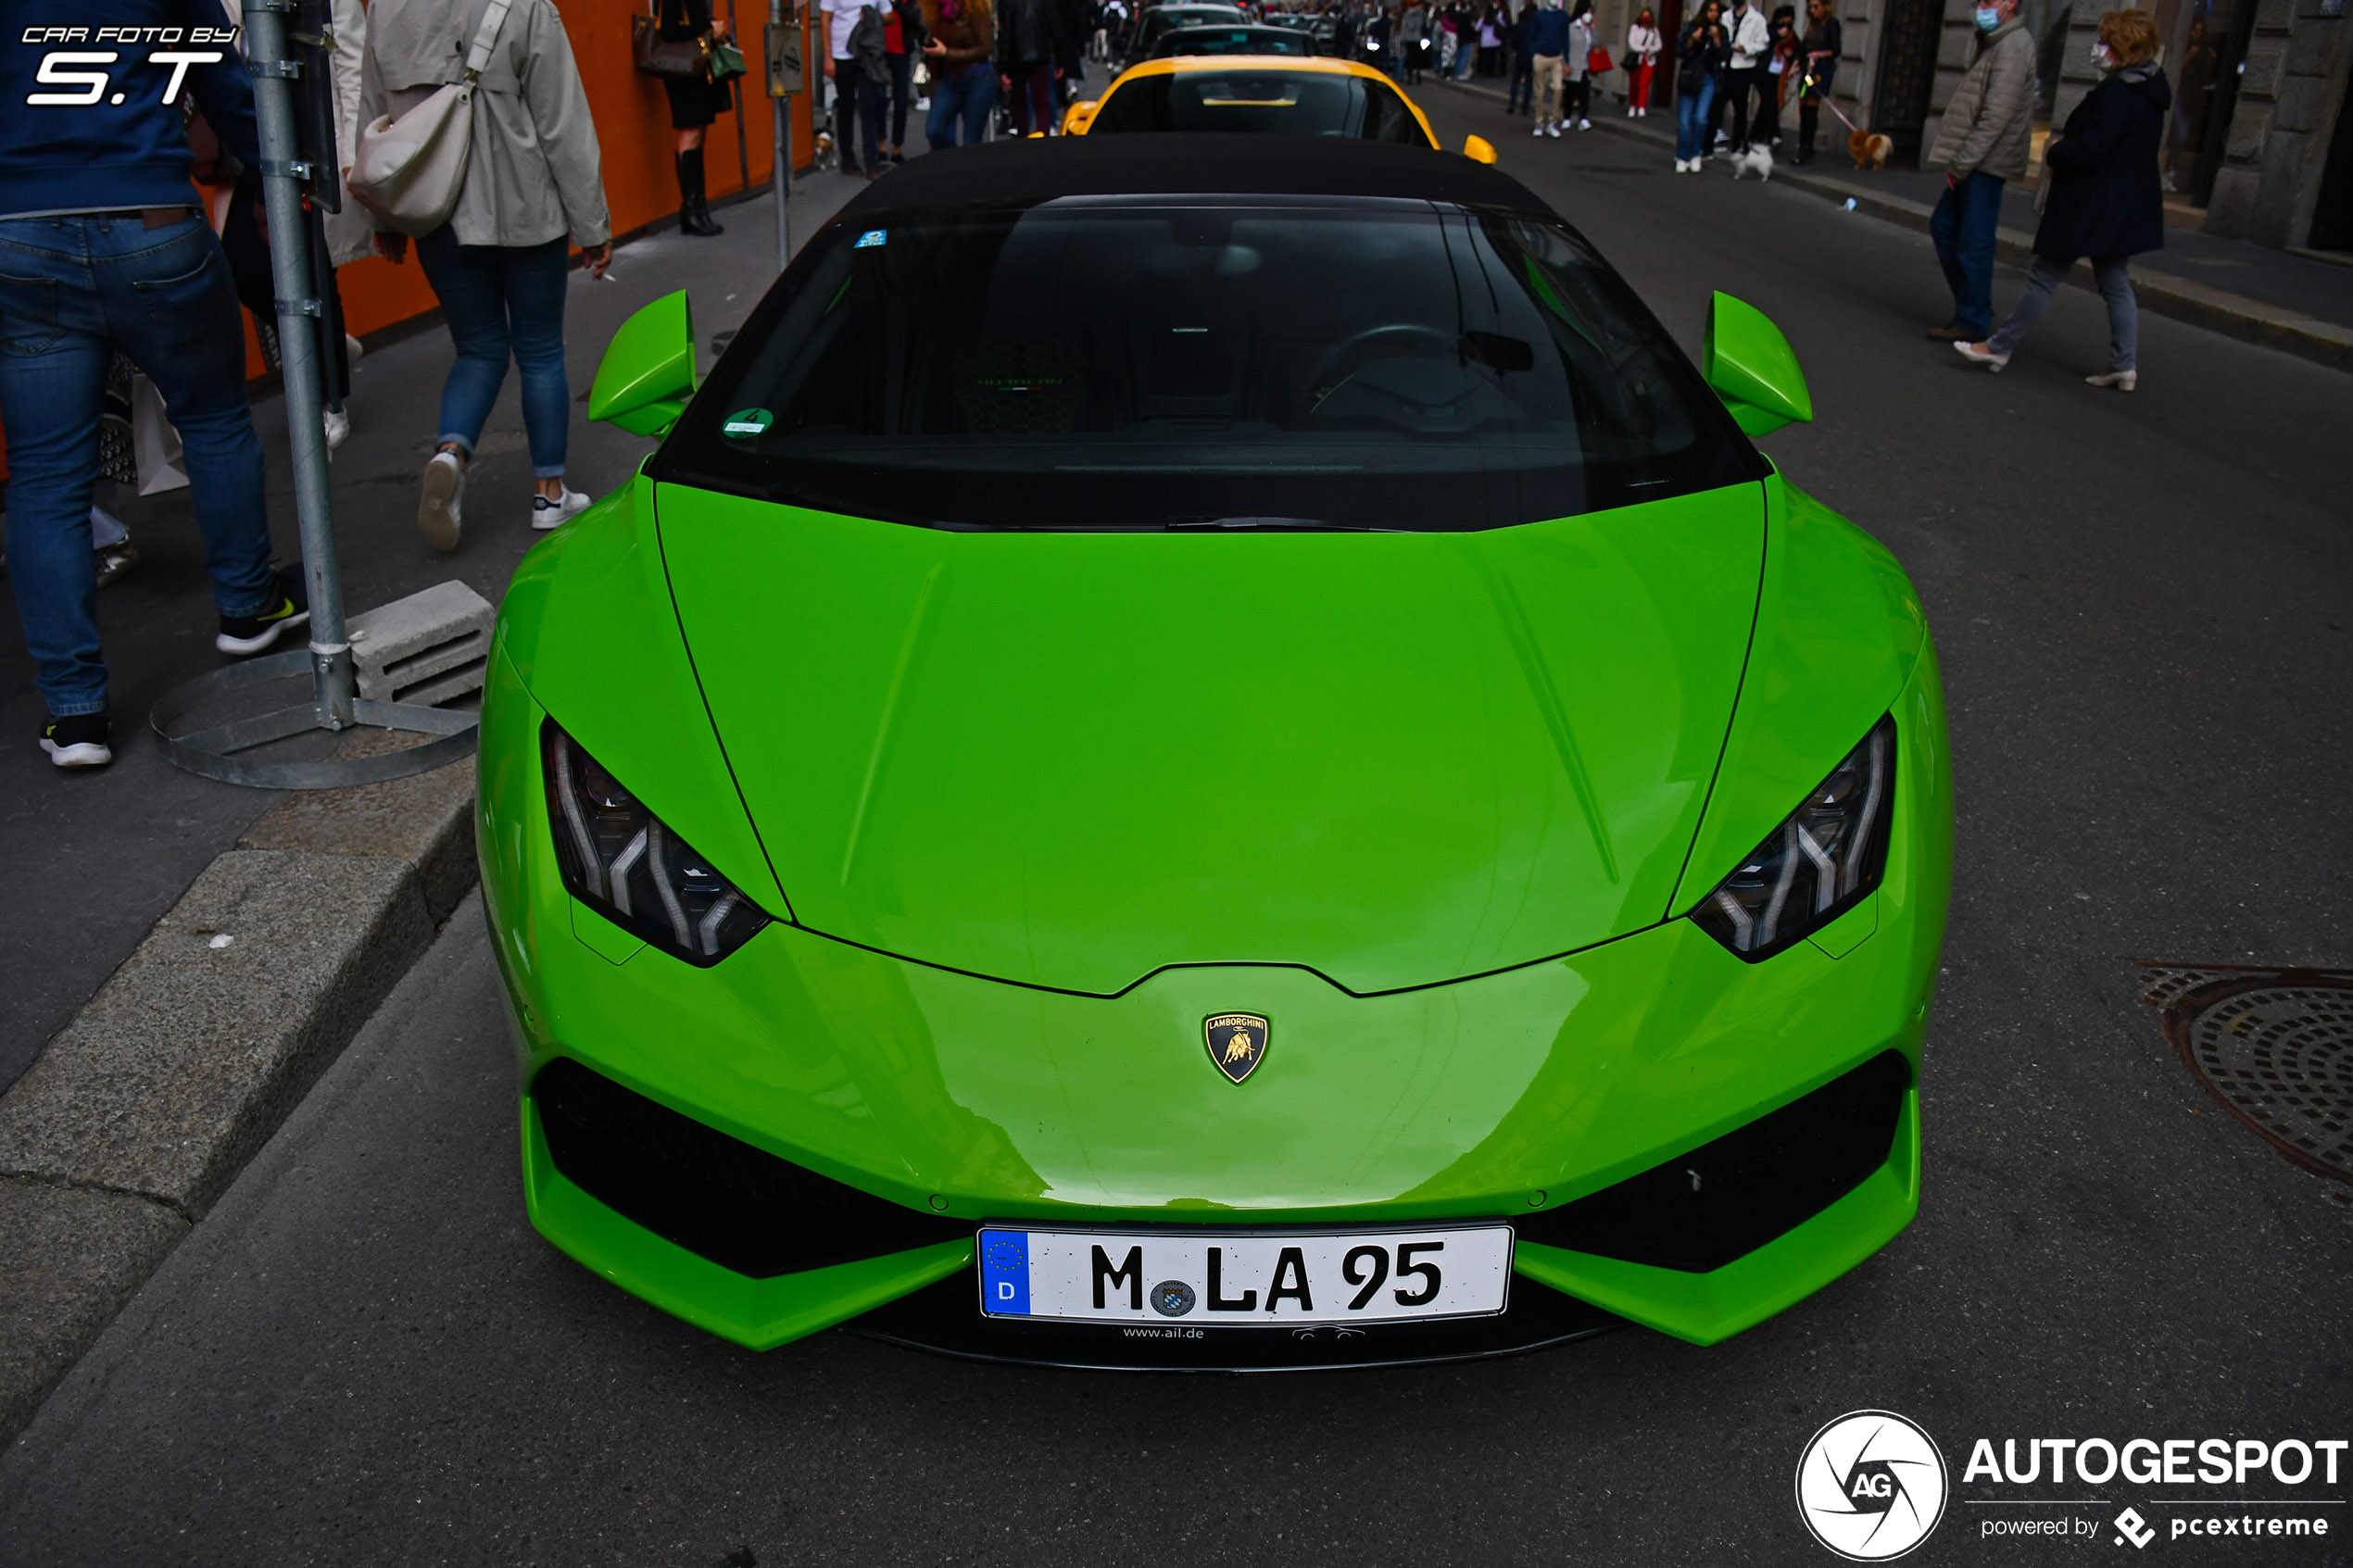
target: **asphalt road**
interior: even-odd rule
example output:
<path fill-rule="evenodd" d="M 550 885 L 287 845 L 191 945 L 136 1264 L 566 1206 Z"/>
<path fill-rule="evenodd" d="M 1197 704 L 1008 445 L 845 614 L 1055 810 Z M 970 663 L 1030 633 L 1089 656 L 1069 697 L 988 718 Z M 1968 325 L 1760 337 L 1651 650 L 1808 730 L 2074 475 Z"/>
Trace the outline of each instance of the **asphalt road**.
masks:
<path fill-rule="evenodd" d="M 106 770 L 69 774 L 54 767 L 36 744 L 45 710 L 35 689 L 7 575 L 0 576 L 0 1089 L 6 1089 L 212 860 L 274 801 L 271 794 L 198 779 L 168 764 L 145 733 L 155 700 L 182 681 L 231 661 L 212 649 L 216 616 L 186 489 L 140 499 L 104 484 L 102 501 L 125 520 L 144 560 L 134 572 L 99 596 L 99 620 L 108 662 L 117 761 Z M 418 475 L 434 449 L 440 387 L 452 356 L 447 332 L 434 324 L 377 347 L 354 369 L 351 434 L 329 469 L 347 610 L 359 611 L 455 578 L 497 602 L 520 556 L 535 538 L 526 524 L 531 470 L 521 423 L 518 377 L 509 373 L 471 476 L 464 546 L 447 557 L 423 544 L 414 525 Z M 689 239 L 672 229 L 621 246 L 608 282 L 572 273 L 567 370 L 579 408 L 613 330 L 640 305 L 681 286 L 690 289 L 703 339 L 741 320 L 774 272 L 773 205 L 765 198 L 720 211 L 730 232 L 716 240 Z M 652 444 L 575 416 L 567 454 L 572 484 L 598 495 L 625 479 Z M 254 408 L 269 464 L 269 508 L 279 560 L 299 559 L 283 401 L 271 395 Z M 857 186 L 831 174 L 800 182 L 791 205 L 797 242 L 819 226 Z M 266 755 L 325 756 L 333 738 L 321 734 L 283 743 Z M 277 703 L 308 700 L 306 682 L 271 687 Z"/>
<path fill-rule="evenodd" d="M 1601 245 L 1694 350 L 1711 287 L 1740 295 L 1784 326 L 1809 375 L 1820 419 L 1765 443 L 1793 479 L 1887 540 L 1915 575 L 1937 631 L 1950 696 L 1961 818 L 1957 899 L 1924 1081 L 1928 1173 L 1920 1219 L 1876 1259 L 1774 1321 L 1705 1351 L 1638 1330 L 1517 1361 L 1426 1369 L 1254 1378 L 1090 1374 L 951 1362 L 836 1333 L 758 1357 L 701 1336 L 603 1284 L 536 1239 L 520 1205 L 510 1062 L 476 907 L 471 905 L 283 1131 L 0 1461 L 0 1560 L 32 1562 L 1830 1562 L 1800 1531 L 1790 1480 L 1806 1438 L 1841 1411 L 1885 1407 L 1923 1424 L 1957 1471 L 1975 1438 L 2336 1436 L 2353 1406 L 2353 1209 L 2220 1113 L 2171 1055 L 2137 996 L 2134 960 L 2353 962 L 2345 694 L 2353 684 L 2353 563 L 2341 375 L 2157 318 L 2143 322 L 2142 393 L 2092 392 L 2105 335 L 2096 297 L 2069 289 L 2006 375 L 1992 378 L 1920 336 L 1946 304 L 1925 241 L 1790 190 L 1668 174 L 1666 157 L 1599 133 L 1533 145 L 1518 122 L 1436 89 L 1424 95 L 1451 145 L 1473 130 Z M 2116 1551 L 2108 1538 L 1984 1540 L 1985 1509 L 1960 1504 L 1913 1561 L 2024 1562 Z M 2159 1542 L 2211 1562 L 2346 1560 L 2349 1507 L 2325 1543 Z M 2168 1517 L 2148 1487 L 2075 1491 Z"/>

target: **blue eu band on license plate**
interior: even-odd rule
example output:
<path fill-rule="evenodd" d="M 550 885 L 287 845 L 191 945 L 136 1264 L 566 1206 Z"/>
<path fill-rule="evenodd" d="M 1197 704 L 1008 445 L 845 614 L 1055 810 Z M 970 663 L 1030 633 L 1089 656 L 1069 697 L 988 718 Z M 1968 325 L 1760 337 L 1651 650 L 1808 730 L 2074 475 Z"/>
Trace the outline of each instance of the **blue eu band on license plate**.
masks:
<path fill-rule="evenodd" d="M 981 1234 L 979 1249 L 984 1299 L 992 1314 L 1027 1316 L 1030 1311 L 1026 1232 L 986 1231 Z"/>
<path fill-rule="evenodd" d="M 981 1311 L 991 1318 L 1159 1324 L 1180 1319 L 1189 1326 L 1256 1326 L 1387 1322 L 1494 1314 L 1507 1306 L 1514 1234 L 1506 1224 L 1485 1224 L 1440 1229 L 1337 1232 L 1123 1233 L 986 1228 L 977 1236 Z"/>

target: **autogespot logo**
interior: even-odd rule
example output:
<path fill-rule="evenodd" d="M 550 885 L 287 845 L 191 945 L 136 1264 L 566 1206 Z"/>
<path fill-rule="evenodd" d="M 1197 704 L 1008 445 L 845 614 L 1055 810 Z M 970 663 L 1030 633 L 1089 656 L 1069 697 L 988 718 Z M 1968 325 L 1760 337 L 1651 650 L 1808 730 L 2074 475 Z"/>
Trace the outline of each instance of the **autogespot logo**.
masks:
<path fill-rule="evenodd" d="M 1940 1451 L 1923 1429 L 1901 1415 L 1882 1411 L 1858 1411 L 1840 1417 L 1821 1428 L 1804 1449 L 1796 1474 L 1796 1500 L 1801 1520 L 1824 1548 L 1853 1562 L 1881 1562 L 1901 1557 L 1923 1542 L 1940 1522 L 1949 1499 L 1948 1475 Z"/>

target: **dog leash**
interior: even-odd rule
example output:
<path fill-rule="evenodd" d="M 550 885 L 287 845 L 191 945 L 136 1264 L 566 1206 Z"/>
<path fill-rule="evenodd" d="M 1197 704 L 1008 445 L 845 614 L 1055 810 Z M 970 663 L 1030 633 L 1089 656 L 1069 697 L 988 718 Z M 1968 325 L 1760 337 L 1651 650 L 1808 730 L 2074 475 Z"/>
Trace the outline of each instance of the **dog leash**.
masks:
<path fill-rule="evenodd" d="M 1826 92 L 1818 94 L 1818 101 L 1831 108 L 1833 115 L 1854 133 L 1862 133 L 1861 129 L 1838 107 L 1833 98 Z M 1801 93 L 1814 92 L 1818 79 L 1809 69 L 1801 87 Z"/>

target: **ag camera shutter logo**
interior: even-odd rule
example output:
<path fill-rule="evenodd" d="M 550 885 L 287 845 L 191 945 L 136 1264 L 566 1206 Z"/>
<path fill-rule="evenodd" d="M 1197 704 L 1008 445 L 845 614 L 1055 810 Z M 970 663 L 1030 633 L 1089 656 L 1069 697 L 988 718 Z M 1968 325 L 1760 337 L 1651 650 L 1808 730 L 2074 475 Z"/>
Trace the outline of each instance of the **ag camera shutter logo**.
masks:
<path fill-rule="evenodd" d="M 1940 1450 L 1921 1427 L 1892 1411 L 1867 1410 L 1843 1414 L 1817 1432 L 1801 1455 L 1794 1482 L 1799 1515 L 1811 1534 L 1829 1550 L 1848 1561 L 1872 1562 L 1893 1560 L 1912 1551 L 1937 1527 L 1949 1500 L 1948 1474 Z"/>

